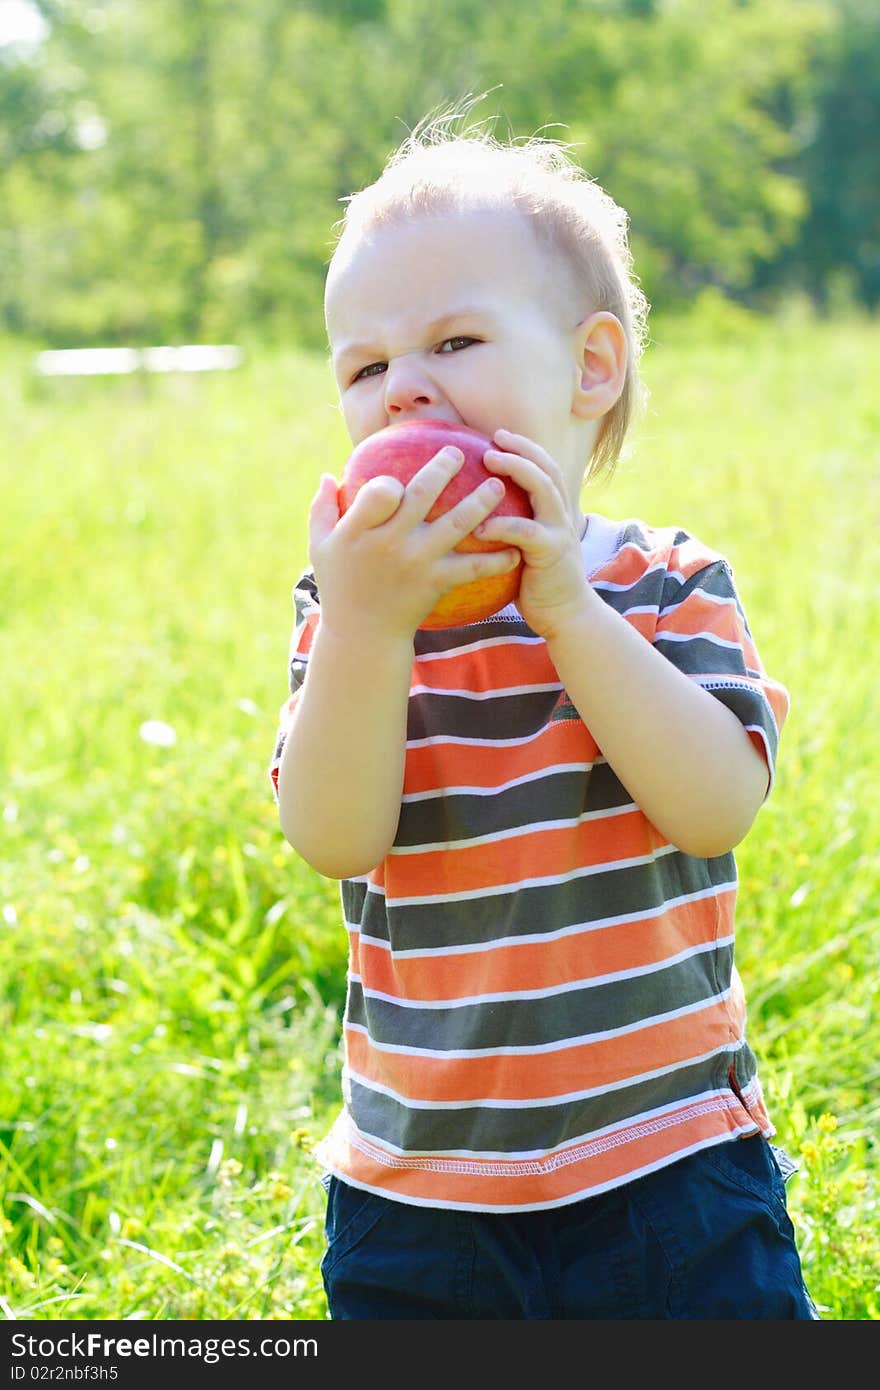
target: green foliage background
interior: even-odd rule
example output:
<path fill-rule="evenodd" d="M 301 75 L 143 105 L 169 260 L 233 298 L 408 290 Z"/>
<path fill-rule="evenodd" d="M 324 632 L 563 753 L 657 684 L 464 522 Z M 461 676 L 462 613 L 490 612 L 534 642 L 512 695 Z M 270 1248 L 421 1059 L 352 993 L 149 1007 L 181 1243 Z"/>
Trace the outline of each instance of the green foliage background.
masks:
<path fill-rule="evenodd" d="M 880 11 L 873 0 L 543 0 L 504 0 L 491 6 L 472 0 L 171 0 L 34 0 L 51 27 L 37 49 L 0 48 L 0 326 L 57 343 L 235 340 L 252 333 L 317 345 L 321 340 L 320 287 L 341 199 L 376 176 L 389 153 L 426 112 L 474 95 L 475 115 L 502 136 L 539 134 L 571 142 L 577 158 L 631 213 L 634 247 L 647 296 L 662 310 L 681 304 L 706 284 L 765 307 L 796 286 L 821 302 L 848 296 L 874 305 L 880 298 Z"/>

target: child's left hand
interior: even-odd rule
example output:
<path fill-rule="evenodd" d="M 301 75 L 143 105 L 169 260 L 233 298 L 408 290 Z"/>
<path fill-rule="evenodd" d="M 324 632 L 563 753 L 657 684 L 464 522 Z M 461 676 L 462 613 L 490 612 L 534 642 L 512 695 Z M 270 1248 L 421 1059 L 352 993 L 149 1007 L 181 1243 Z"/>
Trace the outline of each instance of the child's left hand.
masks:
<path fill-rule="evenodd" d="M 534 518 L 489 516 L 473 533 L 476 538 L 501 542 L 519 549 L 525 561 L 517 607 L 535 633 L 549 640 L 582 612 L 590 590 L 583 569 L 577 522 L 581 517 L 573 517 L 566 497 L 561 469 L 544 449 L 528 438 L 499 428 L 492 437 L 499 448 L 486 451 L 483 463 L 494 475 L 509 476 L 529 493 Z"/>

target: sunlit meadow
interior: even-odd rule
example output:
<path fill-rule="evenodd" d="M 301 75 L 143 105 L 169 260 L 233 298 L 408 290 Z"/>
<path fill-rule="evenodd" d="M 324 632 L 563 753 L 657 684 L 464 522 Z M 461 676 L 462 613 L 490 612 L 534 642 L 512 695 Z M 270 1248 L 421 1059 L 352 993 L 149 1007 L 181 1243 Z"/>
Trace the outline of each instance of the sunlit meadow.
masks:
<path fill-rule="evenodd" d="M 305 560 L 307 506 L 322 470 L 340 471 L 347 442 L 321 356 L 250 351 L 238 371 L 198 376 L 41 380 L 21 345 L 0 347 L 0 655 L 0 1245 L 0 1314 L 11 1319 L 324 1319 L 321 1279 L 323 1195 L 310 1149 L 337 1109 L 345 952 L 336 885 L 310 871 L 282 841 L 266 771 L 285 687 L 291 588 Z M 683 525 L 729 556 L 764 663 L 793 697 L 774 792 L 738 853 L 741 885 L 736 956 L 750 1002 L 750 1033 L 781 1142 L 801 1164 L 788 1189 L 810 1291 L 827 1319 L 880 1317 L 880 1227 L 877 1216 L 880 845 L 877 554 L 880 519 L 880 325 L 864 318 L 823 323 L 798 305 L 769 323 L 708 299 L 693 320 L 656 324 L 644 371 L 652 396 L 632 454 L 585 505 L 613 516 Z"/>

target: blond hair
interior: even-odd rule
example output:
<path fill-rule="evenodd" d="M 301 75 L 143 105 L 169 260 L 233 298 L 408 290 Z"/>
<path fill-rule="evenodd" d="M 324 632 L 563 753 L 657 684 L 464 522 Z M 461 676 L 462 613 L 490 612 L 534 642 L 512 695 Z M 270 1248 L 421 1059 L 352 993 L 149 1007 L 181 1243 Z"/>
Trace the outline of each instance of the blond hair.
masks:
<path fill-rule="evenodd" d="M 622 323 L 627 340 L 627 367 L 622 393 L 604 420 L 585 473 L 589 480 L 614 469 L 633 419 L 642 407 L 646 393 L 638 370 L 646 336 L 648 304 L 634 274 L 628 240 L 628 214 L 577 165 L 562 142 L 534 136 L 502 143 L 477 124 L 456 134 L 450 127 L 465 116 L 472 102 L 463 110 L 425 117 L 391 155 L 377 181 L 340 200 L 348 205 L 336 229 L 335 255 L 345 237 L 362 235 L 400 218 L 472 207 L 517 209 L 527 216 L 541 243 L 562 258 L 576 285 L 582 288 L 590 311 L 611 311 Z"/>

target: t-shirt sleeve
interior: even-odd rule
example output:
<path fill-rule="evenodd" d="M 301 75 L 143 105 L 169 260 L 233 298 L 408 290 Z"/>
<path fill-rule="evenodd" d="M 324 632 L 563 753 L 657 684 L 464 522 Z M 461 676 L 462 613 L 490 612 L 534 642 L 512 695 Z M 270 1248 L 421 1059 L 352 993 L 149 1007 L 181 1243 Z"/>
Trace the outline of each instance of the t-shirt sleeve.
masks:
<path fill-rule="evenodd" d="M 288 676 L 289 696 L 280 709 L 274 752 L 269 768 L 274 796 L 278 801 L 278 776 L 282 752 L 299 693 L 305 678 L 310 651 L 320 614 L 317 588 L 312 571 L 305 571 L 300 577 L 293 589 L 294 623 L 289 647 L 288 664 Z"/>
<path fill-rule="evenodd" d="M 690 538 L 680 537 L 670 553 L 653 643 L 673 664 L 734 712 L 767 762 L 769 774 L 767 796 L 773 784 L 780 733 L 789 710 L 790 699 L 786 688 L 768 675 L 758 654 L 729 562 L 716 552 L 708 551 Z"/>

